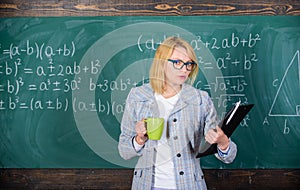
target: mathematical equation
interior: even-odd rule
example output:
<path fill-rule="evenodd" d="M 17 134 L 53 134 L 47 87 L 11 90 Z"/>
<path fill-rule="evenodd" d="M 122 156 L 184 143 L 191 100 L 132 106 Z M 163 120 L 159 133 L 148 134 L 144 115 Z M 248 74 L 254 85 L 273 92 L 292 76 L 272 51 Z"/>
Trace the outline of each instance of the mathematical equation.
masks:
<path fill-rule="evenodd" d="M 0 64 L 0 77 L 4 79 L 0 81 L 0 110 L 6 110 L 27 109 L 32 111 L 37 110 L 45 110 L 68 111 L 71 109 L 74 111 L 102 111 L 105 104 L 105 113 L 110 114 L 118 111 L 113 111 L 116 106 L 119 113 L 123 111 L 123 105 L 115 105 L 115 102 L 100 103 L 100 98 L 98 102 L 82 102 L 69 98 L 40 99 L 35 96 L 29 98 L 23 99 L 23 94 L 29 93 L 38 94 L 54 94 L 58 97 L 60 93 L 70 95 L 73 91 L 86 90 L 93 92 L 99 92 L 100 96 L 107 92 L 115 91 L 126 92 L 148 78 L 145 74 L 140 80 L 133 77 L 109 79 L 99 79 L 94 76 L 100 76 L 105 65 L 102 61 L 100 57 L 91 61 L 82 67 L 75 58 L 77 48 L 75 42 L 65 43 L 57 46 L 25 40 L 21 45 L 10 44 L 6 47 L 2 45 L 0 49 L 2 56 Z M 218 39 L 212 38 L 210 42 L 206 41 L 204 43 L 199 35 L 196 39 L 190 42 L 196 51 L 201 51 L 200 46 L 218 51 L 222 52 L 217 55 L 214 63 L 206 62 L 200 55 L 198 58 L 199 66 L 206 70 L 216 69 L 221 70 L 240 68 L 245 71 L 251 70 L 254 65 L 260 61 L 255 51 L 246 51 L 241 54 L 232 53 L 233 48 L 246 48 L 252 50 L 258 43 L 261 39 L 259 34 L 250 34 L 245 38 L 240 38 L 233 32 L 230 38 Z M 245 76 L 239 72 L 224 76 L 215 76 L 215 80 L 208 83 L 197 79 L 194 84 L 196 88 L 208 91 L 219 92 L 218 96 L 211 98 L 217 101 L 217 107 L 226 107 L 229 102 L 237 98 L 244 103 L 248 101 L 244 92 L 248 85 Z M 144 39 L 141 35 L 137 37 L 138 44 L 137 45 L 138 51 L 143 52 L 145 49 L 156 50 L 155 46 L 161 43 L 151 39 Z M 81 77 L 75 77 L 76 75 L 83 76 L 88 82 L 83 84 Z M 63 63 L 56 61 L 55 57 L 63 57 Z"/>
<path fill-rule="evenodd" d="M 14 97 L 16 98 L 9 97 L 7 101 L 0 99 L 0 110 L 8 110 L 12 111 L 17 110 L 27 110 L 34 111 L 51 110 L 67 112 L 67 111 L 80 112 L 85 111 L 90 112 L 94 112 L 103 113 L 108 115 L 112 114 L 113 115 L 119 114 L 124 112 L 125 103 L 121 104 L 114 101 L 103 101 L 99 98 L 95 101 L 85 102 L 87 101 L 81 101 L 76 98 L 74 98 L 71 100 L 67 98 L 46 98 L 42 99 L 38 98 L 30 98 L 25 100 L 21 100 L 20 97 Z"/>
<path fill-rule="evenodd" d="M 250 33 L 245 37 L 240 37 L 235 33 L 231 33 L 231 37 L 227 38 L 220 39 L 213 37 L 208 41 L 209 40 L 203 40 L 201 36 L 197 36 L 197 39 L 194 39 L 190 41 L 191 46 L 197 51 L 197 50 L 201 50 L 201 47 L 206 48 L 212 50 L 216 49 L 217 50 L 223 49 L 240 48 L 254 48 L 261 39 L 259 32 L 254 34 Z M 142 52 L 146 50 L 156 50 L 158 46 L 159 45 L 168 37 L 163 35 L 163 39 L 145 38 L 142 34 L 138 37 L 137 42 L 139 50 L 140 51 Z M 178 37 L 180 37 L 179 34 Z"/>
<path fill-rule="evenodd" d="M 13 43 L 11 43 L 9 47 L 7 49 L 3 49 L 3 55 L 8 55 L 10 59 L 24 55 L 29 56 L 33 56 L 37 59 L 43 60 L 45 58 L 50 58 L 55 56 L 72 57 L 73 57 L 76 51 L 75 44 L 73 41 L 69 44 L 64 44 L 60 47 L 54 48 L 56 47 L 49 45 L 45 45 L 47 44 L 43 43 L 40 44 L 36 42 L 32 42 L 28 40 L 27 39 L 24 45 L 17 45 Z"/>

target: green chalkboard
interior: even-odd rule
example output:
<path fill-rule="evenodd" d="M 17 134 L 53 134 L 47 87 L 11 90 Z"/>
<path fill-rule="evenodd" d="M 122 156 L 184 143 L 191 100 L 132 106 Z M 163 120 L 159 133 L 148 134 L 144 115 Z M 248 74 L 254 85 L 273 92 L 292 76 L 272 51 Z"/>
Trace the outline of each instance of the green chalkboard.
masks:
<path fill-rule="evenodd" d="M 234 163 L 227 165 L 218 161 L 211 155 L 200 160 L 203 168 L 300 168 L 300 162 L 300 51 L 300 17 L 276 16 L 241 16 L 173 17 L 65 17 L 43 18 L 0 18 L 0 167 L 5 168 L 110 168 L 133 167 L 135 161 L 125 161 L 120 158 L 117 149 L 118 137 L 120 133 L 120 122 L 124 108 L 125 98 L 131 88 L 148 82 L 148 71 L 157 46 L 167 37 L 173 35 L 185 38 L 195 49 L 199 60 L 200 72 L 194 87 L 209 91 L 220 117 L 237 101 L 256 104 L 254 108 L 242 122 L 231 138 L 238 144 L 238 154 Z"/>

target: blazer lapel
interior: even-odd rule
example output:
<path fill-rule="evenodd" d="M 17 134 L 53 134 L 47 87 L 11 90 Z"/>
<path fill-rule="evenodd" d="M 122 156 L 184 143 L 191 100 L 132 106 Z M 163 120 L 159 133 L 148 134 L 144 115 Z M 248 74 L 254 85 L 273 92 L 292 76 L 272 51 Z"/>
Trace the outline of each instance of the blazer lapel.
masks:
<path fill-rule="evenodd" d="M 182 87 L 182 88 L 179 100 L 178 101 L 171 113 L 172 114 L 177 112 L 189 105 L 191 104 L 195 104 L 195 99 L 199 98 L 198 97 L 194 97 L 199 93 L 196 93 L 196 89 L 189 85 L 184 83 Z"/>

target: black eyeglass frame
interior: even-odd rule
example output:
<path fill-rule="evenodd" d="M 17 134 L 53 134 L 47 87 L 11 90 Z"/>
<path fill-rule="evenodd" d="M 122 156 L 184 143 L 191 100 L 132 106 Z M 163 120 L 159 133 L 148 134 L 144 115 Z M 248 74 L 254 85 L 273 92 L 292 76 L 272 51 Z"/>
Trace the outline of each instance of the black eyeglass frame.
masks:
<path fill-rule="evenodd" d="M 196 67 L 197 66 L 193 66 L 192 69 L 188 69 L 188 65 L 197 65 L 194 61 L 190 61 L 184 62 L 183 61 L 178 59 L 178 60 L 169 59 L 167 60 L 173 63 L 173 67 L 178 70 L 181 70 L 184 66 L 185 65 L 187 70 L 189 71 L 193 71 Z M 178 64 L 176 63 L 180 62 L 184 64 L 180 67 L 176 67 L 175 64 Z"/>

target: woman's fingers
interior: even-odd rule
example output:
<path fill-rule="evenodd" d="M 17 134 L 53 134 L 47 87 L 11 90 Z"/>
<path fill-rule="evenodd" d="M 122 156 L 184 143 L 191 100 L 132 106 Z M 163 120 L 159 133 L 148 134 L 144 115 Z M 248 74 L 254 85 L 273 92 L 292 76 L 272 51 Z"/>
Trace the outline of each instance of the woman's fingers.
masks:
<path fill-rule="evenodd" d="M 146 130 L 145 124 L 144 120 L 140 120 L 142 121 L 138 121 L 136 124 L 135 128 L 137 135 L 141 137 L 145 135 L 147 131 Z"/>

